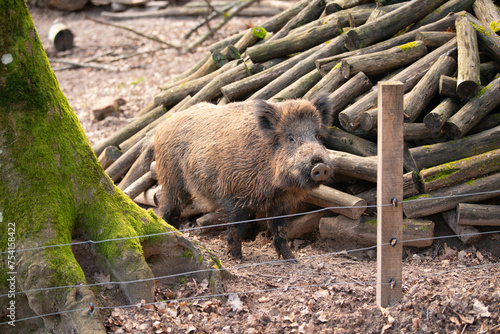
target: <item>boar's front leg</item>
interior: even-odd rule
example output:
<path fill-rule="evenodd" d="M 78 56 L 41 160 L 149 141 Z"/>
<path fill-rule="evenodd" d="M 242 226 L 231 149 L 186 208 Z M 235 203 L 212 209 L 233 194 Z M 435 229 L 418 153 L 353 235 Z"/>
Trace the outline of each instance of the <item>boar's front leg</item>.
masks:
<path fill-rule="evenodd" d="M 292 252 L 288 246 L 286 239 L 286 223 L 285 218 L 276 218 L 278 219 L 273 219 L 268 222 L 268 227 L 273 237 L 273 243 L 276 250 L 278 254 L 278 257 L 282 256 L 284 260 L 285 259 L 294 259 L 295 257 Z"/>
<path fill-rule="evenodd" d="M 229 248 L 228 252 L 234 260 L 241 261 L 242 257 L 242 241 L 245 235 L 249 223 L 236 223 L 238 224 L 231 225 L 228 230 L 228 235 L 227 239 Z M 239 222 L 248 220 L 254 218 L 254 213 L 249 210 L 242 210 L 235 212 L 230 212 L 228 215 L 228 222 Z"/>

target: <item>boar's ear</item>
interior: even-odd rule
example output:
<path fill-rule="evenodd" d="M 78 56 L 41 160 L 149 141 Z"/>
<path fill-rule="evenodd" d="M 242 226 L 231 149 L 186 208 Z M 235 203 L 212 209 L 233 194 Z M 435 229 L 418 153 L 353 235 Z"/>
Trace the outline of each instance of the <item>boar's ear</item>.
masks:
<path fill-rule="evenodd" d="M 311 101 L 312 103 L 316 108 L 319 112 L 321 116 L 323 125 L 327 126 L 327 127 L 331 125 L 332 123 L 332 112 L 333 110 L 332 101 L 327 93 L 321 93 Z"/>
<path fill-rule="evenodd" d="M 255 108 L 255 115 L 257 119 L 258 126 L 263 136 L 272 141 L 275 137 L 277 128 L 277 124 L 279 121 L 279 114 L 276 108 L 272 105 L 263 100 L 257 100 Z"/>

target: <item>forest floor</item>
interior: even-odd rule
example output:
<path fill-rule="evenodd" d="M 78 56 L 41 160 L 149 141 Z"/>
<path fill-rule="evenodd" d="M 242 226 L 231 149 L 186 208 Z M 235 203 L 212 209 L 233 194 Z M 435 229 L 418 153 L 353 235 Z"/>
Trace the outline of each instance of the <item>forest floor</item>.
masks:
<path fill-rule="evenodd" d="M 176 285 L 158 281 L 157 300 L 170 302 L 146 306 L 117 308 L 102 316 L 109 332 L 120 333 L 487 333 L 500 333 L 500 234 L 487 234 L 474 246 L 464 246 L 443 223 L 436 222 L 436 236 L 451 236 L 435 240 L 432 247 L 425 249 L 404 248 L 402 301 L 384 309 L 376 305 L 376 248 L 356 250 L 359 246 L 347 240 L 322 239 L 315 233 L 291 242 L 292 249 L 298 259 L 297 263 L 279 262 L 270 241 L 263 231 L 243 244 L 244 263 L 236 263 L 226 255 L 226 244 L 221 231 L 192 231 L 185 235 L 201 242 L 217 254 L 228 274 L 223 286 L 230 298 L 212 298 L 208 283 L 182 277 Z M 80 61 L 100 54 L 98 62 L 114 67 L 117 71 L 82 68 L 55 71 L 59 84 L 92 144 L 122 128 L 160 91 L 159 86 L 193 66 L 206 55 L 210 44 L 261 22 L 265 18 L 238 18 L 232 20 L 212 38 L 190 53 L 184 54 L 122 29 L 101 25 L 84 17 L 100 18 L 101 9 L 90 7 L 81 12 L 69 13 L 31 8 L 31 13 L 43 44 L 49 46 L 48 31 L 55 18 L 63 18 L 75 36 L 75 46 L 72 50 L 50 57 L 62 60 Z M 177 46 L 186 43 L 182 38 L 200 19 L 183 17 L 123 20 L 115 22 L 146 34 L 157 36 Z M 119 111 L 100 121 L 94 120 L 92 109 L 98 100 L 108 96 L 125 100 Z M 106 298 L 110 291 L 103 290 L 99 298 L 104 306 L 121 306 Z M 144 51 L 152 52 L 119 60 L 117 56 Z M 53 62 L 53 68 L 63 65 Z"/>

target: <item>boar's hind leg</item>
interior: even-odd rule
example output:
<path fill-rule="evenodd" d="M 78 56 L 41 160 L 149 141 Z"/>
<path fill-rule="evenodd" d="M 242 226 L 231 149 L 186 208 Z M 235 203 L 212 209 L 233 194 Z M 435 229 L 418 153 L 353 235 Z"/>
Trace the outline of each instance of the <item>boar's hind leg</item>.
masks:
<path fill-rule="evenodd" d="M 273 243 L 278 254 L 278 257 L 281 256 L 285 259 L 294 259 L 295 257 L 292 252 L 288 246 L 286 239 L 286 222 L 284 218 L 280 218 L 276 219 L 273 219 L 268 222 L 268 226 L 270 230 L 273 237 Z"/>
<path fill-rule="evenodd" d="M 238 224 L 231 225 L 228 230 L 228 235 L 227 239 L 229 248 L 228 252 L 233 259 L 238 260 L 242 260 L 242 241 L 245 235 L 249 223 L 236 223 Z M 245 221 L 253 218 L 254 216 L 253 212 L 248 210 L 242 210 L 244 211 L 232 212 L 228 214 L 228 222 L 236 222 Z"/>
<path fill-rule="evenodd" d="M 177 184 L 177 187 L 172 187 L 169 192 L 167 187 L 162 187 L 160 201 L 160 213 L 163 219 L 169 224 L 178 229 L 180 225 L 180 218 L 182 210 L 186 205 L 189 201 L 191 197 L 184 189 L 182 185 Z"/>

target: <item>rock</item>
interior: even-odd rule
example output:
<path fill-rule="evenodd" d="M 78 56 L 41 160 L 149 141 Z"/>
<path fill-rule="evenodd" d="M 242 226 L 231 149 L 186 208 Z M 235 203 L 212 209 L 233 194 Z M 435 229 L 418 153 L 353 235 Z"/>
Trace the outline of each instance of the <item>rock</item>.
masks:
<path fill-rule="evenodd" d="M 50 8 L 56 9 L 64 11 L 76 11 L 80 10 L 84 8 L 88 1 L 89 0 L 48 0 L 46 5 Z"/>
<path fill-rule="evenodd" d="M 124 101 L 121 99 L 116 99 L 110 96 L 100 98 L 94 106 L 92 111 L 94 115 L 94 119 L 98 121 L 103 119 L 112 113 L 117 112 L 119 108 L 119 106 L 124 104 Z"/>

